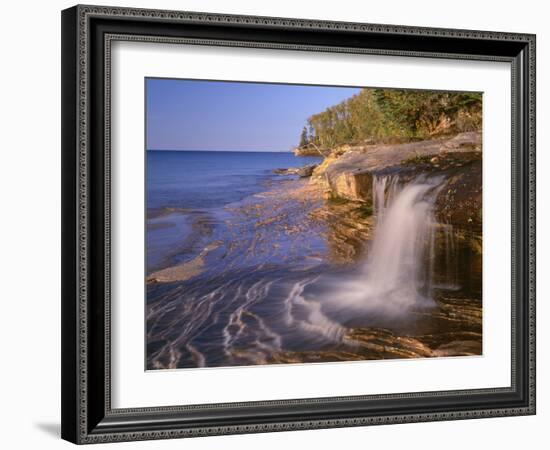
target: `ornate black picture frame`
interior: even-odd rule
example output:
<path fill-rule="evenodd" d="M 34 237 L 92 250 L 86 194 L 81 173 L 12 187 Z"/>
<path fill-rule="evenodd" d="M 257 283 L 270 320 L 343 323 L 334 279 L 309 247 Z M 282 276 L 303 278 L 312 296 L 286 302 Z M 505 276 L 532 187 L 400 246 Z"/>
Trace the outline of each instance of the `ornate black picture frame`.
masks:
<path fill-rule="evenodd" d="M 526 34 L 319 21 L 91 6 L 76 6 L 62 12 L 62 429 L 62 438 L 78 444 L 230 434 L 521 415 L 535 414 L 535 35 Z M 512 69 L 512 262 L 512 359 L 511 387 L 500 388 L 324 398 L 128 409 L 111 408 L 110 299 L 110 43 L 118 40 L 312 51 L 354 53 L 510 62 Z"/>

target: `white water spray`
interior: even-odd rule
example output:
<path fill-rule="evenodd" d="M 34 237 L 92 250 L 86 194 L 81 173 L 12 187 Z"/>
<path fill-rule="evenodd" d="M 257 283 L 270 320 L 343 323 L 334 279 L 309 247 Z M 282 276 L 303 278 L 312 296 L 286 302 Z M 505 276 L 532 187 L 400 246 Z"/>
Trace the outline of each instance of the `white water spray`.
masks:
<path fill-rule="evenodd" d="M 433 206 L 443 183 L 441 178 L 428 178 L 421 177 L 405 184 L 401 183 L 398 176 L 375 176 L 373 180 L 373 205 L 377 220 L 374 236 L 368 255 L 359 275 L 348 281 L 340 284 L 336 292 L 332 292 L 327 300 L 341 311 L 348 308 L 373 311 L 390 315 L 404 313 L 411 307 L 434 305 L 431 294 L 434 275 L 436 221 L 433 214 Z"/>
<path fill-rule="evenodd" d="M 365 283 L 364 293 L 367 301 L 382 302 L 389 307 L 407 308 L 430 298 L 433 275 L 434 243 L 434 228 L 433 205 L 436 199 L 441 179 L 418 179 L 400 187 L 397 177 L 375 177 L 374 182 L 377 199 L 378 219 L 373 242 L 364 267 Z"/>

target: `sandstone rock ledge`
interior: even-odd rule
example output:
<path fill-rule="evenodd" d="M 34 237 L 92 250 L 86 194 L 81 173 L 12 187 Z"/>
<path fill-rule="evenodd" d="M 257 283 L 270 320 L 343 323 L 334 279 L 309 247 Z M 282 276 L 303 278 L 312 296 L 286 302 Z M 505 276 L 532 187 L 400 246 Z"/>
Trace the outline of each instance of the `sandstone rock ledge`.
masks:
<path fill-rule="evenodd" d="M 328 198 L 337 198 L 371 205 L 373 196 L 372 189 L 374 176 L 397 175 L 403 180 L 412 179 L 422 174 L 431 175 L 442 175 L 446 182 L 436 202 L 436 214 L 440 221 L 451 224 L 459 228 L 476 232 L 481 232 L 481 214 L 482 200 L 481 181 L 482 171 L 481 132 L 466 132 L 450 137 L 399 144 L 353 146 L 337 149 L 313 170 L 311 182 L 322 185 Z"/>
<path fill-rule="evenodd" d="M 359 361 L 370 360 L 462 356 L 471 356 L 482 355 L 482 310 L 480 301 L 461 298 L 447 297 L 437 300 L 438 308 L 422 312 L 418 311 L 411 313 L 418 316 L 414 326 L 409 330 L 394 331 L 383 327 L 371 327 L 349 328 L 340 345 L 330 350 L 304 351 L 300 352 L 284 351 L 273 354 L 267 362 L 276 364 L 285 363 Z"/>

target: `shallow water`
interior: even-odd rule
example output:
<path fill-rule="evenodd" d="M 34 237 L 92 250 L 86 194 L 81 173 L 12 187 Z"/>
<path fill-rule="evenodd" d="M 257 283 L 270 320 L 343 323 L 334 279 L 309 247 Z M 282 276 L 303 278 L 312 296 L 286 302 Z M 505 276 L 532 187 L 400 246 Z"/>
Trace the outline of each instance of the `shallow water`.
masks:
<path fill-rule="evenodd" d="M 477 354 L 481 351 L 481 304 L 479 296 L 461 288 L 459 280 L 470 277 L 468 270 L 453 270 L 448 260 L 456 261 L 462 245 L 441 226 L 434 232 L 430 204 L 437 181 L 418 183 L 410 189 L 393 187 L 392 196 L 402 201 L 394 204 L 378 197 L 378 227 L 373 242 L 352 242 L 358 249 L 354 258 L 343 263 L 334 258 L 333 247 L 349 245 L 359 233 L 354 224 L 339 222 L 347 210 L 338 208 L 333 215 L 326 216 L 327 206 L 319 191 L 309 187 L 307 181 L 272 175 L 273 168 L 296 166 L 311 162 L 288 154 L 221 155 L 222 163 L 210 154 L 202 155 L 155 155 L 148 159 L 148 214 L 148 276 L 171 266 L 183 267 L 176 281 L 147 284 L 147 365 L 149 369 L 228 366 L 255 364 Z M 435 240 L 445 248 L 444 252 L 430 252 Z M 471 267 L 472 257 L 460 265 Z M 232 175 L 241 173 L 242 183 Z M 189 185 L 191 179 L 203 186 Z M 212 167 L 217 176 L 206 172 Z M 240 188 L 228 189 L 235 182 Z M 193 271 L 186 271 L 192 262 Z"/>
<path fill-rule="evenodd" d="M 311 157 L 296 157 L 291 153 L 257 152 L 147 151 L 147 273 L 175 264 L 190 255 L 204 243 L 204 238 L 216 232 L 226 218 L 225 207 L 265 190 L 268 182 L 285 178 L 273 173 L 273 169 L 299 166 L 319 162 L 321 158 Z"/>

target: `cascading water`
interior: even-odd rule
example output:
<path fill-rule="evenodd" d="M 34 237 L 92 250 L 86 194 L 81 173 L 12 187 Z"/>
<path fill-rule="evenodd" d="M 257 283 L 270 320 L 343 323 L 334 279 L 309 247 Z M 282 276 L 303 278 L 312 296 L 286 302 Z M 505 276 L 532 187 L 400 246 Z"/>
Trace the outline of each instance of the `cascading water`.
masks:
<path fill-rule="evenodd" d="M 458 267 L 457 248 L 457 244 L 454 230 L 452 225 L 448 224 L 441 224 L 440 227 L 442 233 L 442 237 L 444 252 L 444 277 L 437 284 L 438 287 L 450 290 L 455 290 L 459 288 L 458 277 Z"/>
<path fill-rule="evenodd" d="M 378 219 L 375 232 L 375 236 L 364 267 L 365 283 L 365 297 L 371 301 L 382 302 L 394 307 L 409 307 L 419 303 L 423 303 L 430 298 L 433 277 L 434 241 L 434 227 L 433 206 L 442 180 L 438 178 L 431 179 L 419 178 L 401 187 L 398 177 L 373 177 L 374 193 L 376 200 Z"/>
<path fill-rule="evenodd" d="M 370 328 L 375 335 L 378 329 L 397 329 L 408 326 L 418 318 L 431 314 L 428 309 L 435 305 L 432 293 L 433 288 L 448 289 L 458 283 L 457 242 L 451 225 L 436 222 L 433 211 L 436 199 L 446 180 L 440 177 L 420 177 L 406 182 L 397 175 L 373 176 L 372 199 L 376 221 L 374 234 L 364 260 L 341 269 L 334 265 L 321 265 L 288 271 L 284 265 L 268 264 L 259 266 L 252 270 L 246 266 L 234 269 L 229 278 L 223 272 L 205 283 L 200 277 L 188 280 L 183 291 L 177 286 L 163 294 L 162 302 L 151 304 L 148 316 L 148 341 L 152 342 L 148 368 L 165 368 L 260 364 L 271 362 L 272 356 L 295 352 L 339 351 L 342 345 L 348 345 L 346 351 L 353 352 L 357 342 L 349 333 L 351 329 Z M 298 207 L 285 217 L 298 217 L 297 221 L 304 220 Z M 256 228 L 250 240 L 243 248 L 248 251 L 256 242 Z M 422 315 L 410 314 L 411 309 L 417 310 L 427 308 Z M 234 261 L 244 259 L 241 253 L 235 253 Z M 409 331 L 395 331 L 395 336 L 401 336 Z M 167 289 L 162 286 L 153 286 L 149 289 Z M 393 342 L 399 347 L 399 337 Z"/>
<path fill-rule="evenodd" d="M 394 315 L 407 312 L 411 307 L 430 306 L 434 304 L 432 298 L 432 288 L 434 284 L 436 231 L 438 226 L 433 214 L 433 206 L 444 181 L 441 177 L 433 178 L 419 177 L 407 183 L 403 183 L 397 175 L 373 176 L 373 207 L 377 220 L 373 239 L 365 261 L 358 274 L 351 279 L 339 284 L 337 292 L 331 292 L 327 297 L 327 302 L 337 306 L 340 311 L 349 310 L 365 310 L 383 314 Z"/>

